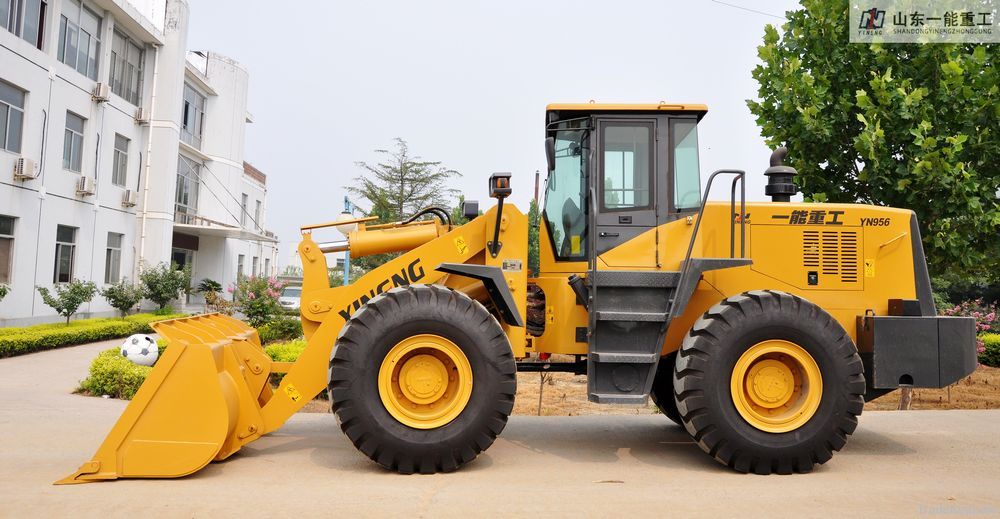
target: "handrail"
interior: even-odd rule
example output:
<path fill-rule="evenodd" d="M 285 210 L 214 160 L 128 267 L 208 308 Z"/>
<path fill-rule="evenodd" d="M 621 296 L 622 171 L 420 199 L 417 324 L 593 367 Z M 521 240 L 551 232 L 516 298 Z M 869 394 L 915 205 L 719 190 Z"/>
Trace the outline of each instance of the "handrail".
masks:
<path fill-rule="evenodd" d="M 730 220 L 731 228 L 731 258 L 735 256 L 734 242 L 735 238 L 735 217 L 733 213 L 735 209 L 735 189 L 737 180 L 740 180 L 741 190 L 740 218 L 741 236 L 741 258 L 745 258 L 745 171 L 741 170 L 722 169 L 716 171 L 711 174 L 707 183 L 701 206 L 701 210 L 690 238 L 682 268 L 680 280 L 686 279 L 690 268 L 690 259 L 703 216 L 713 182 L 719 174 L 729 174 L 736 175 L 732 183 Z"/>

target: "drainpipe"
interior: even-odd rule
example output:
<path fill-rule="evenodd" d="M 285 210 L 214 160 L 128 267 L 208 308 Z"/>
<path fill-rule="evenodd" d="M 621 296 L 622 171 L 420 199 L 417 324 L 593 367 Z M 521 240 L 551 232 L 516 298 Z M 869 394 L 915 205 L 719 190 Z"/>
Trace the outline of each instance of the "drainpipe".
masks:
<path fill-rule="evenodd" d="M 141 215 L 139 249 L 138 256 L 134 258 L 133 265 L 133 284 L 138 280 L 140 263 L 145 256 L 145 245 L 147 229 L 148 202 L 149 196 L 149 182 L 152 154 L 152 135 L 155 113 L 156 89 L 158 82 L 158 62 L 160 47 L 155 47 L 152 85 L 150 91 L 150 110 L 149 125 L 147 133 L 147 145 L 144 170 L 145 170 L 143 185 L 143 198 Z"/>

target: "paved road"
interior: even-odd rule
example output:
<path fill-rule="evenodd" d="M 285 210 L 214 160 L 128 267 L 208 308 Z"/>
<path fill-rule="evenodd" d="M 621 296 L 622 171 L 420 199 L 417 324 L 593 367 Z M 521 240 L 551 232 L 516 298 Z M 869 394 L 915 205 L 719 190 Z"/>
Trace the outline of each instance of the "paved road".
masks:
<path fill-rule="evenodd" d="M 688 513 L 734 516 L 927 515 L 1000 515 L 1000 411 L 869 412 L 845 450 L 810 475 L 764 477 L 731 473 L 704 455 L 682 430 L 659 416 L 514 417 L 497 443 L 473 463 L 453 475 L 401 476 L 383 471 L 358 454 L 339 431 L 332 415 L 299 414 L 277 433 L 257 441 L 226 462 L 213 464 L 194 476 L 177 480 L 137 480 L 56 487 L 50 482 L 71 472 L 91 455 L 125 406 L 122 402 L 69 394 L 103 343 L 0 360 L 0 516 L 171 516 L 203 517 L 276 515 L 377 516 L 488 516 L 509 515 L 606 516 L 610 513 L 670 515 Z"/>

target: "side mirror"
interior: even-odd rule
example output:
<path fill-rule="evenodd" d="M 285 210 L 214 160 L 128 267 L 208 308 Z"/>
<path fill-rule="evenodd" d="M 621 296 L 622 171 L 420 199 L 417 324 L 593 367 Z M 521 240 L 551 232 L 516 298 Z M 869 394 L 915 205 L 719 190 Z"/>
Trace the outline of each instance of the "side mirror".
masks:
<path fill-rule="evenodd" d="M 555 138 L 550 136 L 545 139 L 545 149 L 547 162 L 547 166 L 549 171 L 554 171 L 555 167 Z"/>

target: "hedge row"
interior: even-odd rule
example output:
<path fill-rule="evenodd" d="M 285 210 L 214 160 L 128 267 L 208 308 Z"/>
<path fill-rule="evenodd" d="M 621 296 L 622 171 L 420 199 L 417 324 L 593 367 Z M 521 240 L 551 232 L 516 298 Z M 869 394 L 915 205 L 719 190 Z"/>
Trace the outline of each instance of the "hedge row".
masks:
<path fill-rule="evenodd" d="M 299 319 L 285 317 L 262 325 L 257 328 L 259 337 L 262 344 L 266 344 L 278 341 L 289 341 L 303 337 L 302 323 Z"/>
<path fill-rule="evenodd" d="M 979 339 L 983 341 L 984 350 L 979 355 L 979 362 L 985 365 L 993 367 L 1000 367 L 1000 333 L 987 333 L 979 336 Z"/>
<path fill-rule="evenodd" d="M 88 377 L 81 382 L 80 389 L 93 395 L 98 396 L 107 395 L 111 397 L 128 400 L 132 398 L 153 368 L 134 364 L 126 358 L 122 356 L 119 348 L 115 347 L 101 352 L 91 364 Z M 305 348 L 307 341 L 301 340 L 284 343 L 275 343 L 266 347 L 265 351 L 275 362 L 294 362 Z M 165 348 L 165 341 L 158 341 L 161 357 Z M 275 384 L 280 383 L 280 377 L 272 374 L 272 380 L 277 377 Z"/>
<path fill-rule="evenodd" d="M 158 315 L 153 314 L 136 314 L 123 318 L 98 318 L 73 321 L 68 324 L 63 323 L 45 324 L 26 327 L 0 329 L 0 358 L 8 357 L 61 347 L 117 338 L 122 338 L 137 333 L 153 333 L 149 323 L 186 316 L 183 314 Z"/>

